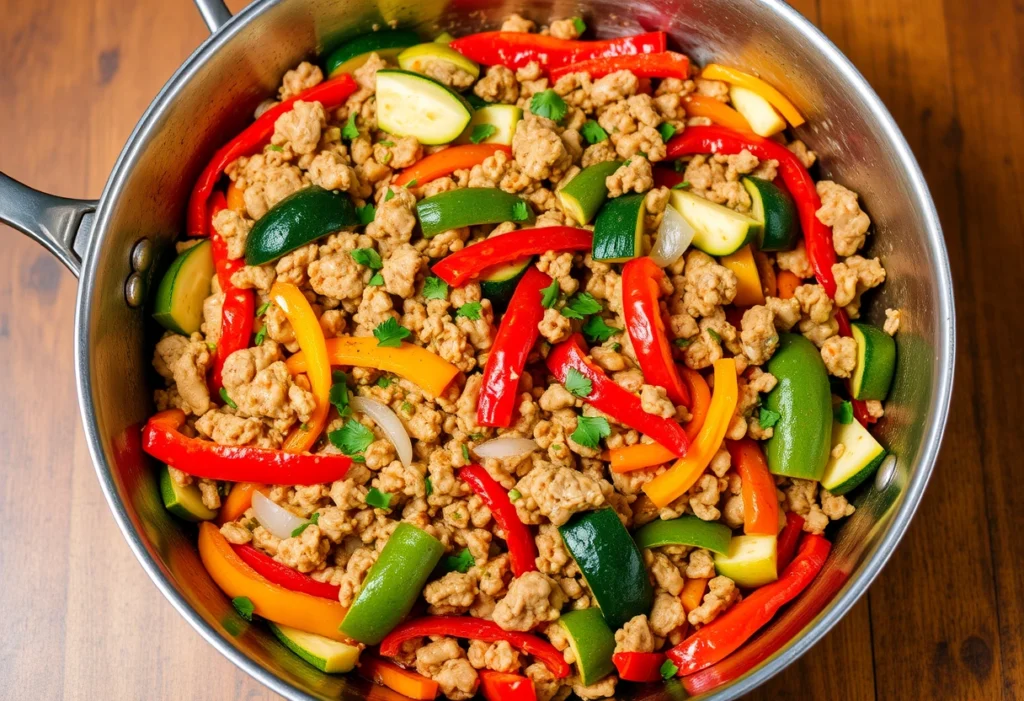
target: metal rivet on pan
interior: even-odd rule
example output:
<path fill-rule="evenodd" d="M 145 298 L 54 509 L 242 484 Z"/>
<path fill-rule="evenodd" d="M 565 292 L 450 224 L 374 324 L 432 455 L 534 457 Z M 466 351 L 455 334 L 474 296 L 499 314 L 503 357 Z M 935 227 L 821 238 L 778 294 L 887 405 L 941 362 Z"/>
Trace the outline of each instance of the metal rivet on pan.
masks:
<path fill-rule="evenodd" d="M 153 247 L 151 241 L 147 238 L 141 238 L 135 245 L 131 254 L 131 264 L 134 271 L 141 272 L 149 269 L 153 261 Z"/>
<path fill-rule="evenodd" d="M 125 285 L 125 299 L 130 307 L 135 308 L 140 307 L 144 300 L 144 283 L 143 276 L 138 272 L 134 272 L 129 277 Z"/>
<path fill-rule="evenodd" d="M 880 491 L 885 489 L 892 481 L 896 474 L 897 459 L 895 455 L 888 455 L 879 468 L 876 474 L 875 484 L 875 488 Z"/>

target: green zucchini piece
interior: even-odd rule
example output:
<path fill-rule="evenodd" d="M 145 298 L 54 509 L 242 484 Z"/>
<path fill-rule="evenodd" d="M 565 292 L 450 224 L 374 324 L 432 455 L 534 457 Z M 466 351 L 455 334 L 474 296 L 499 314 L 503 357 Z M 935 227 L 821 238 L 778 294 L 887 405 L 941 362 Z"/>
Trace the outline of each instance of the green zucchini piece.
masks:
<path fill-rule="evenodd" d="M 857 344 L 857 365 L 851 379 L 851 392 L 856 400 L 884 400 L 888 394 L 894 373 L 896 361 L 896 346 L 894 338 L 882 330 L 865 323 L 852 323 L 852 334 Z"/>
<path fill-rule="evenodd" d="M 608 190 L 605 184 L 606 178 L 613 173 L 622 165 L 622 161 L 613 160 L 594 164 L 584 169 L 579 173 L 557 193 L 564 209 L 580 224 L 588 224 L 607 199 Z"/>
<path fill-rule="evenodd" d="M 345 673 L 354 669 L 359 658 L 360 648 L 311 633 L 268 621 L 268 625 L 276 637 L 287 647 L 306 662 L 323 672 L 330 673 Z"/>
<path fill-rule="evenodd" d="M 480 280 L 481 292 L 484 297 L 490 300 L 496 310 L 503 310 L 508 303 L 519 282 L 525 274 L 533 260 L 532 256 L 514 262 L 499 266 L 483 273 Z"/>
<path fill-rule="evenodd" d="M 844 447 L 842 453 L 837 459 L 831 453 L 821 480 L 821 486 L 836 495 L 845 494 L 861 484 L 877 470 L 886 455 L 886 451 L 863 425 L 854 419 L 848 424 L 834 423 L 832 431 L 832 449 L 841 443 Z"/>
<path fill-rule="evenodd" d="M 762 228 L 761 223 L 750 217 L 686 191 L 673 189 L 671 203 L 694 229 L 695 233 L 692 243 L 697 249 L 714 256 L 724 256 L 734 253 L 760 235 Z"/>
<path fill-rule="evenodd" d="M 248 265 L 260 265 L 268 263 L 304 245 L 345 228 L 357 226 L 360 222 L 355 206 L 347 193 L 326 190 L 317 186 L 310 186 L 294 193 L 279 202 L 254 224 L 246 242 L 245 260 Z"/>
<path fill-rule="evenodd" d="M 757 243 L 760 251 L 777 251 L 790 250 L 795 247 L 799 234 L 798 216 L 792 197 L 785 191 L 766 180 L 754 177 L 745 177 L 741 182 L 751 198 L 752 204 L 750 216 L 762 224 L 762 229 Z"/>
<path fill-rule="evenodd" d="M 405 70 L 423 74 L 427 63 L 431 61 L 439 61 L 448 63 L 471 74 L 474 80 L 479 77 L 480 70 L 478 65 L 450 47 L 446 44 L 434 42 L 416 44 L 404 50 L 397 58 L 398 65 Z"/>
<path fill-rule="evenodd" d="M 417 33 L 406 30 L 382 30 L 359 36 L 354 38 L 329 54 L 325 62 L 326 73 L 330 78 L 345 73 L 351 73 L 365 64 L 373 52 L 383 59 L 393 61 L 407 48 L 420 42 Z"/>
<path fill-rule="evenodd" d="M 557 620 L 567 633 L 570 647 L 576 659 L 576 665 L 582 685 L 588 686 L 611 674 L 615 669 L 612 659 L 615 647 L 614 633 L 609 627 L 599 609 L 589 608 L 565 613 Z"/>
<path fill-rule="evenodd" d="M 369 645 L 378 644 L 409 612 L 420 595 L 427 580 L 444 553 L 444 545 L 426 532 L 403 521 L 394 531 L 367 575 L 357 597 L 340 625 L 340 631 L 350 638 Z"/>
<path fill-rule="evenodd" d="M 766 459 L 772 474 L 820 481 L 829 457 L 833 418 L 830 386 L 827 371 L 818 349 L 807 338 L 794 334 L 780 334 L 778 349 L 767 364 L 767 370 L 778 379 L 777 386 L 764 398 L 763 406 L 781 415 L 765 446 Z"/>
<path fill-rule="evenodd" d="M 742 535 L 732 537 L 727 553 L 714 555 L 716 573 L 729 577 L 740 587 L 755 588 L 774 581 L 778 578 L 777 573 L 777 535 Z"/>
<path fill-rule="evenodd" d="M 409 71 L 388 69 L 382 69 L 376 73 L 376 87 L 377 121 L 380 129 L 398 136 L 412 136 L 425 145 L 446 144 L 458 138 L 471 119 L 473 110 L 469 103 L 457 93 L 435 80 Z"/>
<path fill-rule="evenodd" d="M 430 238 L 442 232 L 467 226 L 514 221 L 530 225 L 535 221 L 532 209 L 526 201 L 519 197 L 496 188 L 465 188 L 443 192 L 426 198 L 417 202 L 417 213 L 424 237 Z"/>
<path fill-rule="evenodd" d="M 184 520 L 194 522 L 213 520 L 217 516 L 217 512 L 210 509 L 203 504 L 201 492 L 195 483 L 185 486 L 180 486 L 173 481 L 166 466 L 162 466 L 160 473 L 160 490 L 165 508 L 171 513 Z"/>
<path fill-rule="evenodd" d="M 583 574 L 608 625 L 613 630 L 617 630 L 636 615 L 649 614 L 652 603 L 652 590 L 640 551 L 612 508 L 607 508 L 596 511 L 578 514 L 559 529 L 566 546 Z"/>
<path fill-rule="evenodd" d="M 633 535 L 638 546 L 642 549 L 671 545 L 684 545 L 707 549 L 714 552 L 725 553 L 728 549 L 732 534 L 731 529 L 721 523 L 704 521 L 693 515 L 685 515 L 671 520 L 657 520 L 645 525 Z"/>
<path fill-rule="evenodd" d="M 157 290 L 154 305 L 154 319 L 164 328 L 188 336 L 199 330 L 203 320 L 202 308 L 205 298 L 211 294 L 211 280 L 215 272 L 210 241 L 205 240 L 189 248 L 176 257 L 163 277 Z"/>
<path fill-rule="evenodd" d="M 515 130 L 523 115 L 523 110 L 515 105 L 499 104 L 485 106 L 475 110 L 469 124 L 457 141 L 461 144 L 472 143 L 471 139 L 475 127 L 483 125 L 489 125 L 494 127 L 494 132 L 478 143 L 491 143 L 507 145 L 511 145 Z"/>
<path fill-rule="evenodd" d="M 594 259 L 609 262 L 623 262 L 642 255 L 642 237 L 644 229 L 645 203 L 646 196 L 642 194 L 633 194 L 618 197 L 607 201 L 598 213 L 594 226 L 592 255 Z"/>

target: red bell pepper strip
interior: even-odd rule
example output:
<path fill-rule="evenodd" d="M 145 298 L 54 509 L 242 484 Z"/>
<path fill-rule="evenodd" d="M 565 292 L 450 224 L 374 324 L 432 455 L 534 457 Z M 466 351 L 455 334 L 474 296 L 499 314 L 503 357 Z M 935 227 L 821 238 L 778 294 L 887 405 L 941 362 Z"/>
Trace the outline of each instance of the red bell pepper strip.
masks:
<path fill-rule="evenodd" d="M 508 548 L 511 568 L 516 578 L 526 572 L 536 570 L 536 559 L 538 555 L 534 539 L 529 529 L 521 520 L 505 489 L 487 473 L 484 468 L 476 464 L 472 464 L 459 470 L 458 476 L 470 486 L 474 493 L 480 497 L 490 510 L 497 524 L 503 532 Z"/>
<path fill-rule="evenodd" d="M 483 696 L 488 701 L 537 701 L 537 696 L 533 682 L 530 678 L 519 675 L 499 672 L 487 669 L 478 671 Z"/>
<path fill-rule="evenodd" d="M 337 602 L 340 586 L 318 581 L 285 565 L 278 562 L 250 545 L 231 545 L 235 552 L 243 561 L 259 574 L 269 581 L 293 591 L 300 592 L 327 599 Z"/>
<path fill-rule="evenodd" d="M 271 140 L 278 117 L 291 110 L 296 101 L 319 102 L 328 110 L 341 106 L 359 87 L 351 75 L 345 74 L 336 78 L 330 79 L 276 105 L 265 112 L 237 136 L 219 149 L 201 173 L 191 194 L 188 206 L 186 232 L 192 236 L 205 236 L 208 232 L 207 204 L 222 173 L 237 158 L 250 155 L 260 150 Z"/>
<path fill-rule="evenodd" d="M 645 412 L 638 397 L 624 389 L 588 360 L 585 350 L 585 342 L 580 334 L 575 334 L 567 340 L 555 346 L 547 357 L 547 368 L 560 382 L 564 383 L 569 369 L 574 368 L 591 381 L 592 387 L 591 393 L 582 399 L 622 424 L 635 429 L 650 437 L 678 458 L 686 455 L 690 441 L 682 427 L 676 421 Z"/>
<path fill-rule="evenodd" d="M 803 527 L 805 520 L 802 516 L 793 512 L 786 512 L 786 524 L 778 535 L 777 544 L 777 568 L 781 571 L 792 561 L 803 532 Z"/>
<path fill-rule="evenodd" d="M 612 661 L 618 671 L 620 678 L 627 681 L 646 682 L 660 681 L 662 677 L 660 670 L 666 658 L 663 653 L 653 652 L 649 653 L 639 652 L 624 652 L 612 654 Z"/>
<path fill-rule="evenodd" d="M 210 233 L 213 259 L 220 286 L 225 295 L 222 306 L 221 325 L 221 333 L 214 359 L 211 383 L 213 393 L 219 392 L 222 387 L 222 370 L 227 357 L 238 350 L 248 348 L 254 325 L 255 299 L 253 290 L 236 288 L 231 282 L 231 276 L 235 271 L 244 266 L 244 259 L 229 259 L 227 252 L 227 243 L 211 224 Z M 210 199 L 211 223 L 214 216 L 226 206 L 226 196 L 217 190 Z"/>
<path fill-rule="evenodd" d="M 743 505 L 744 534 L 777 536 L 779 523 L 778 504 L 775 481 L 769 471 L 765 457 L 757 442 L 750 439 L 743 439 L 736 441 L 727 441 L 726 444 L 734 466 L 742 482 L 741 495 Z"/>
<path fill-rule="evenodd" d="M 428 616 L 405 622 L 391 631 L 380 644 L 380 655 L 387 657 L 393 657 L 399 653 L 402 643 L 410 639 L 427 636 L 445 636 L 490 642 L 506 641 L 514 648 L 538 659 L 559 679 L 567 677 L 570 672 L 570 666 L 565 661 L 561 652 L 548 642 L 532 634 L 512 631 L 505 631 L 492 621 L 463 616 Z"/>
<path fill-rule="evenodd" d="M 493 237 L 466 247 L 443 259 L 431 268 L 435 274 L 452 286 L 460 286 L 479 276 L 485 269 L 549 251 L 589 251 L 592 246 L 592 232 L 585 229 L 563 226 L 554 226 L 515 231 Z"/>
<path fill-rule="evenodd" d="M 628 70 L 639 78 L 678 78 L 684 80 L 688 79 L 690 74 L 690 66 L 688 57 L 679 53 L 667 51 L 658 53 L 647 53 L 597 58 L 555 68 L 550 71 L 550 80 L 555 83 L 563 76 L 578 72 L 589 74 L 591 78 L 596 79 L 621 70 Z"/>
<path fill-rule="evenodd" d="M 666 36 L 664 32 L 652 32 L 626 37 L 595 41 L 567 40 L 544 35 L 516 32 L 495 31 L 469 35 L 455 39 L 450 43 L 451 47 L 471 60 L 484 65 L 503 65 L 514 70 L 535 62 L 546 68 L 551 69 L 597 58 L 629 55 L 661 53 L 666 51 Z"/>
<path fill-rule="evenodd" d="M 678 371 L 672 355 L 672 348 L 665 330 L 665 321 L 658 301 L 661 294 L 661 283 L 665 277 L 664 271 L 650 258 L 645 256 L 627 261 L 622 272 L 623 305 L 625 325 L 645 379 L 649 383 L 665 388 L 669 398 L 675 404 L 690 407 L 691 397 Z"/>
<path fill-rule="evenodd" d="M 249 446 L 224 446 L 205 440 L 187 437 L 177 430 L 185 423 L 185 414 L 179 408 L 157 413 L 149 419 L 143 430 L 142 449 L 153 457 L 194 477 L 237 482 L 247 481 L 287 485 L 308 485 L 335 481 L 344 477 L 353 461 L 346 455 L 315 455 L 307 453 L 287 453 L 283 451 Z"/>
<path fill-rule="evenodd" d="M 668 168 L 662 167 L 654 167 L 652 169 L 654 184 L 655 187 L 659 188 L 663 187 L 672 188 L 686 180 L 684 174 Z"/>
<path fill-rule="evenodd" d="M 808 535 L 803 541 L 795 559 L 783 572 L 778 580 L 759 588 L 710 624 L 704 627 L 667 652 L 667 657 L 675 663 L 679 670 L 679 676 L 685 676 L 699 671 L 723 659 L 742 645 L 758 630 L 769 622 L 780 607 L 797 597 L 814 579 L 823 566 L 831 548 L 831 543 L 821 536 Z"/>
<path fill-rule="evenodd" d="M 519 380 L 525 366 L 527 358 L 539 335 L 539 326 L 545 311 L 541 303 L 542 290 L 551 285 L 552 278 L 531 265 L 513 292 L 506 312 L 503 316 L 486 364 L 477 409 L 477 423 L 484 426 L 508 427 L 511 423 L 517 401 Z"/>
<path fill-rule="evenodd" d="M 407 186 L 415 180 L 414 187 L 420 187 L 433 180 L 450 174 L 462 169 L 469 169 L 501 151 L 511 155 L 511 147 L 503 144 L 465 144 L 446 148 L 423 158 L 401 172 L 392 182 L 392 186 Z"/>

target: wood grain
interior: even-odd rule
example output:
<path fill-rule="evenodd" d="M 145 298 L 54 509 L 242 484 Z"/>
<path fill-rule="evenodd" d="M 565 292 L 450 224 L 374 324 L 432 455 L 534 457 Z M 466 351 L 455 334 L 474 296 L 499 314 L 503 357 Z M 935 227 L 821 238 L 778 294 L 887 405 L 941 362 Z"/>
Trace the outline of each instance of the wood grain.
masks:
<path fill-rule="evenodd" d="M 794 665 L 751 695 L 751 699 L 1024 699 L 1024 516 L 1024 496 L 1019 488 L 1024 442 L 1018 423 L 1024 332 L 1011 303 L 1024 278 L 1024 211 L 1019 204 L 1024 168 L 1022 41 L 1024 11 L 1009 0 L 967 3 L 958 0 L 797 0 L 790 3 L 822 28 L 857 65 L 887 103 L 922 165 L 943 220 L 957 291 L 960 348 L 955 398 L 945 448 L 918 516 L 894 557 L 869 592 L 821 643 Z M 0 607 L 6 618 L 0 648 L 0 697 L 84 699 L 268 699 L 277 697 L 239 672 L 201 640 L 148 582 L 110 517 L 93 472 L 81 430 L 74 388 L 72 341 L 75 280 L 40 248 L 0 226 L 0 388 L 0 509 L 5 525 L 0 543 Z M 112 164 L 138 117 L 169 75 L 207 34 L 191 3 L 106 0 L 75 2 L 2 0 L 4 22 L 0 24 L 0 170 L 42 189 L 77 197 L 97 197 Z"/>

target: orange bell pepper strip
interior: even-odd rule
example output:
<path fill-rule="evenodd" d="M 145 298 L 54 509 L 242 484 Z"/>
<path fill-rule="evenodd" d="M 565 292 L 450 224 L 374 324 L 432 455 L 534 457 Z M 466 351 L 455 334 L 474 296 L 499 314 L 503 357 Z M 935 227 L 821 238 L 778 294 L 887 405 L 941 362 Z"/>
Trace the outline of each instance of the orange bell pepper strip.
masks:
<path fill-rule="evenodd" d="M 316 404 L 313 414 L 305 424 L 292 430 L 282 447 L 285 452 L 305 452 L 312 448 L 326 424 L 330 407 L 329 396 L 332 380 L 324 334 L 318 319 L 302 292 L 293 283 L 274 283 L 270 291 L 270 298 L 283 312 L 291 324 L 298 343 L 306 359 L 306 371 Z"/>
<path fill-rule="evenodd" d="M 341 642 L 357 645 L 340 633 L 338 629 L 347 611 L 339 602 L 287 589 L 271 582 L 257 573 L 238 556 L 216 526 L 208 521 L 199 526 L 198 546 L 201 559 L 210 576 L 222 591 L 230 598 L 245 597 L 252 601 L 254 613 L 270 621 L 320 635 Z"/>
<path fill-rule="evenodd" d="M 714 362 L 715 389 L 704 425 L 685 456 L 679 459 L 670 469 L 643 486 L 643 490 L 657 507 L 662 508 L 681 496 L 697 481 L 721 446 L 736 409 L 738 398 L 738 387 L 735 362 L 733 358 L 724 358 Z"/>
<path fill-rule="evenodd" d="M 421 701 L 430 701 L 436 697 L 440 688 L 437 682 L 414 672 L 404 669 L 393 663 L 373 656 L 364 655 L 361 659 L 357 669 L 359 674 L 379 685 L 387 687 L 409 698 Z"/>
<path fill-rule="evenodd" d="M 367 367 L 393 373 L 416 384 L 435 397 L 440 395 L 459 372 L 458 368 L 434 353 L 416 345 L 403 343 L 398 347 L 380 347 L 375 338 L 343 336 L 326 340 L 326 351 L 330 365 Z M 291 374 L 306 373 L 309 366 L 306 354 L 302 350 L 288 358 L 286 364 Z"/>
<path fill-rule="evenodd" d="M 684 610 L 688 615 L 693 610 L 700 606 L 710 578 L 687 578 L 681 593 L 681 599 Z"/>
<path fill-rule="evenodd" d="M 782 114 L 792 127 L 798 127 L 806 121 L 792 102 L 774 87 L 763 80 L 754 76 L 735 69 L 717 64 L 708 64 L 703 70 L 701 76 L 706 79 L 723 81 L 737 86 L 746 88 L 759 95 L 766 100 Z"/>
<path fill-rule="evenodd" d="M 752 132 L 752 128 L 744 116 L 730 106 L 712 97 L 698 94 L 691 94 L 683 98 L 687 115 L 693 117 L 706 117 L 716 124 L 740 131 Z"/>
<path fill-rule="evenodd" d="M 232 488 L 222 505 L 218 514 L 217 523 L 221 525 L 239 518 L 250 508 L 253 495 L 256 491 L 266 494 L 269 490 L 268 485 L 252 482 L 238 482 L 233 484 Z"/>
<path fill-rule="evenodd" d="M 803 282 L 798 276 L 790 271 L 780 271 L 776 277 L 777 296 L 783 299 L 789 299 L 795 296 L 795 291 Z"/>
<path fill-rule="evenodd" d="M 720 258 L 721 265 L 734 272 L 737 278 L 737 290 L 732 304 L 743 307 L 765 304 L 764 292 L 751 244 L 748 244 L 734 253 Z"/>
<path fill-rule="evenodd" d="M 690 439 L 694 440 L 704 425 L 711 402 L 711 392 L 706 381 L 700 373 L 687 367 L 680 367 L 680 374 L 689 391 L 693 403 L 689 409 L 691 417 L 690 421 L 684 425 L 684 430 Z"/>
<path fill-rule="evenodd" d="M 750 439 L 744 439 L 737 441 L 726 441 L 733 465 L 742 481 L 741 494 L 744 512 L 744 533 L 748 535 L 777 535 L 779 531 L 779 506 L 776 494 L 775 482 L 769 471 L 765 457 L 757 442 Z"/>
<path fill-rule="evenodd" d="M 235 181 L 230 181 L 226 189 L 226 207 L 238 213 L 244 215 L 247 211 L 244 199 L 244 191 L 236 185 Z"/>
<path fill-rule="evenodd" d="M 421 186 L 432 180 L 448 175 L 458 170 L 472 168 L 500 150 L 511 155 L 511 147 L 500 144 L 467 144 L 447 148 L 423 158 L 401 172 L 391 184 L 397 187 L 407 186 L 415 180 L 415 186 Z"/>

